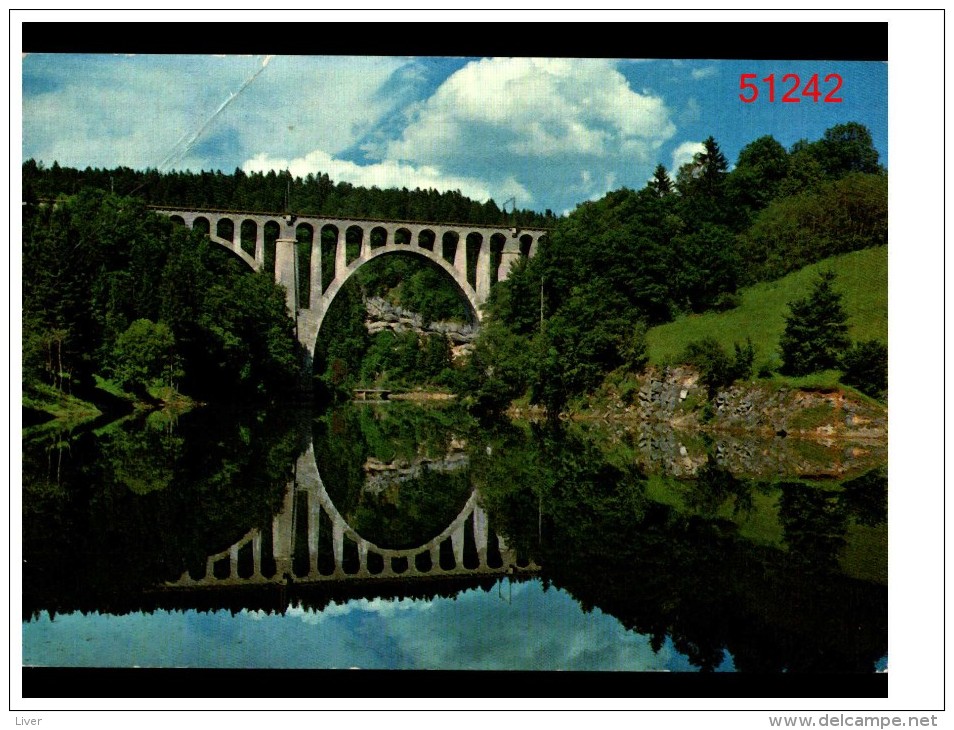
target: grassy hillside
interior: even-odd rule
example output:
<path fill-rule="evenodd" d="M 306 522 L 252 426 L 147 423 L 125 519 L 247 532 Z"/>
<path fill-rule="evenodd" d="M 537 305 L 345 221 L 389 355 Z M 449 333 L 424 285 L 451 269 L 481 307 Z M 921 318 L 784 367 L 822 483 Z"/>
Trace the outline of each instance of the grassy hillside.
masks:
<path fill-rule="evenodd" d="M 662 365 L 676 360 L 689 342 L 708 336 L 714 337 L 731 353 L 734 341 L 743 344 L 749 336 L 756 349 L 756 366 L 769 363 L 774 370 L 780 365 L 778 342 L 785 326 L 785 317 L 789 312 L 788 303 L 807 295 L 819 271 L 829 269 L 836 273 L 836 289 L 843 293 L 843 302 L 849 315 L 849 334 L 853 341 L 875 339 L 887 342 L 888 309 L 887 246 L 882 246 L 829 258 L 801 269 L 776 281 L 763 283 L 740 290 L 742 305 L 730 311 L 687 316 L 674 322 L 650 329 L 647 336 L 651 364 Z"/>

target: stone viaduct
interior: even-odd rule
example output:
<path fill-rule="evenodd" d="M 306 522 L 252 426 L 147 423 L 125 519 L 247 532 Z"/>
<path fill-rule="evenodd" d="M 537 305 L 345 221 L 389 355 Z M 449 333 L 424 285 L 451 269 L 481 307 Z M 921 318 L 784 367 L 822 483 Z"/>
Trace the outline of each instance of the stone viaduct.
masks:
<path fill-rule="evenodd" d="M 270 531 L 270 549 L 265 544 L 266 533 L 255 527 L 229 547 L 207 558 L 204 576 L 194 577 L 187 571 L 176 581 L 165 584 L 170 588 L 219 587 L 287 582 L 310 583 L 331 581 L 409 578 L 429 578 L 533 572 L 540 568 L 531 561 L 521 561 L 498 533 L 492 541 L 487 514 L 478 503 L 478 493 L 474 490 L 458 514 L 446 528 L 423 545 L 409 549 L 391 549 L 379 546 L 363 538 L 338 511 L 327 492 L 317 468 L 313 446 L 309 447 L 297 460 L 294 479 L 288 484 L 282 511 L 273 518 Z M 306 545 L 307 560 L 295 570 L 295 545 Z M 330 545 L 319 540 L 322 521 L 330 532 Z M 240 569 L 240 553 L 251 550 L 251 560 L 245 557 L 246 570 Z M 273 570 L 262 570 L 265 556 L 273 560 Z M 469 564 L 465 557 L 465 544 L 476 558 Z M 352 560 L 345 557 L 350 550 Z"/>
<path fill-rule="evenodd" d="M 259 271 L 265 268 L 266 241 L 275 240 L 274 276 L 277 282 L 285 287 L 289 314 L 295 319 L 298 339 L 312 356 L 320 327 L 336 295 L 352 274 L 376 257 L 393 253 L 414 253 L 432 262 L 451 278 L 468 301 L 478 322 L 482 316 L 481 307 L 487 300 L 493 283 L 507 278 L 512 264 L 520 258 L 533 256 L 549 229 L 350 218 L 338 218 L 254 212 L 151 206 L 153 210 L 193 229 L 202 230 L 215 242 L 231 251 L 253 269 Z M 299 292 L 299 256 L 296 243 L 308 242 L 308 292 Z M 330 233 L 335 239 L 333 272 L 322 272 L 322 234 Z M 468 251 L 472 262 L 476 253 L 476 267 L 468 266 Z"/>

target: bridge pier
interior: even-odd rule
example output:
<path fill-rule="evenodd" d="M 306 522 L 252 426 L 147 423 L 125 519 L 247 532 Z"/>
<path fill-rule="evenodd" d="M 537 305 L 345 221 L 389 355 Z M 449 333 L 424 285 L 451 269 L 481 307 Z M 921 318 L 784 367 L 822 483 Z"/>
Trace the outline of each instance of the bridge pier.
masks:
<path fill-rule="evenodd" d="M 292 238 L 281 238 L 276 241 L 275 281 L 285 287 L 286 293 L 286 306 L 291 317 L 295 319 L 297 314 L 298 306 L 297 290 L 298 286 L 297 268 L 297 241 Z"/>
<path fill-rule="evenodd" d="M 505 249 L 501 254 L 501 259 L 497 273 L 497 281 L 505 281 L 509 276 L 510 271 L 513 264 L 520 259 L 520 255 L 519 251 L 510 251 Z"/>
<path fill-rule="evenodd" d="M 265 247 L 264 226 L 256 224 L 256 234 L 254 254 L 254 259 L 259 270 L 264 267 L 264 255 Z"/>

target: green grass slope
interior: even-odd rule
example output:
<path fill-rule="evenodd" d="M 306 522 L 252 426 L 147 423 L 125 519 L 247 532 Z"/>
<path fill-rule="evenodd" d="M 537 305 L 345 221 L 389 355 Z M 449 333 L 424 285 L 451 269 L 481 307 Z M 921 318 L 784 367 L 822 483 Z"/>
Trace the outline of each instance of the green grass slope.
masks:
<path fill-rule="evenodd" d="M 837 273 L 835 288 L 843 294 L 843 303 L 849 316 L 849 334 L 853 341 L 873 339 L 887 342 L 888 320 L 888 259 L 886 246 L 880 246 L 825 259 L 772 282 L 765 282 L 740 290 L 742 301 L 740 306 L 730 311 L 687 316 L 673 322 L 650 329 L 647 334 L 648 350 L 651 364 L 661 365 L 676 361 L 689 342 L 708 336 L 715 338 L 731 353 L 734 342 L 744 344 L 747 336 L 751 339 L 756 349 L 756 367 L 766 363 L 775 369 L 781 364 L 778 343 L 785 326 L 785 317 L 789 312 L 788 303 L 807 296 L 819 271 L 830 269 Z"/>

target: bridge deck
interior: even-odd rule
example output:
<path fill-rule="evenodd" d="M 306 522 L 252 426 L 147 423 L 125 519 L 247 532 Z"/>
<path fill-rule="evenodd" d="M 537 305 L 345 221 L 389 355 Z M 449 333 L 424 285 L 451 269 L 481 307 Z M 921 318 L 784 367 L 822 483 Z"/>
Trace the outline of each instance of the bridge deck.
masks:
<path fill-rule="evenodd" d="M 390 218 L 370 218 L 347 215 L 329 215 L 325 214 L 243 210 L 204 208 L 192 206 L 157 205 L 146 205 L 148 209 L 158 211 L 204 213 L 220 215 L 240 215 L 262 217 L 282 218 L 289 216 L 296 220 L 343 220 L 367 223 L 402 224 L 418 226 L 422 225 L 427 226 L 473 228 L 509 230 L 515 228 L 526 231 L 552 231 L 553 227 L 530 225 L 496 224 L 428 221 Z"/>

